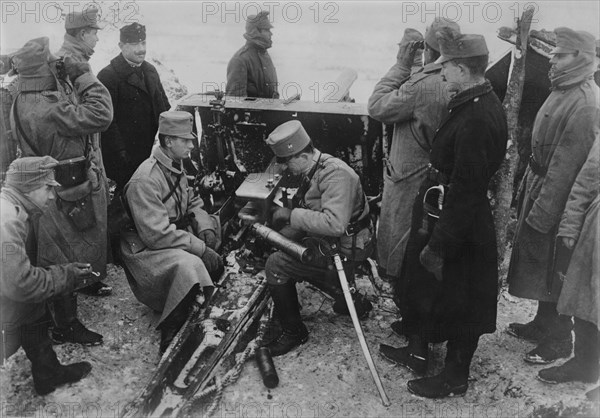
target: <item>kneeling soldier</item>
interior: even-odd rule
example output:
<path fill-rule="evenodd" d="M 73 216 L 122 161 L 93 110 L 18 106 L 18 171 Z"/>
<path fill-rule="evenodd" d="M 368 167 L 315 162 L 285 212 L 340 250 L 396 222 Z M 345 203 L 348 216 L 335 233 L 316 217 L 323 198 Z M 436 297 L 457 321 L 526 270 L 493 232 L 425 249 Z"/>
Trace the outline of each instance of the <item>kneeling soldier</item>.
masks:
<path fill-rule="evenodd" d="M 274 212 L 272 223 L 275 229 L 285 226 L 278 232 L 295 241 L 308 237 L 338 240 L 341 253 L 351 260 L 346 265 L 349 278 L 353 277 L 353 263 L 367 259 L 372 249 L 372 238 L 373 230 L 369 214 L 369 207 L 358 176 L 345 162 L 330 155 L 322 153 L 314 147 L 310 138 L 299 121 L 293 120 L 280 125 L 268 136 L 267 141 L 280 163 L 293 175 L 302 175 L 303 179 L 294 199 L 294 208 L 279 208 Z M 329 257 L 318 257 L 310 263 L 303 263 L 282 252 L 276 252 L 269 257 L 266 264 L 266 274 L 277 317 L 281 323 L 283 333 L 268 345 L 272 356 L 282 355 L 308 340 L 308 331 L 300 315 L 295 281 L 309 281 L 318 287 L 333 291 L 336 302 L 333 309 L 339 313 L 348 313 L 337 275 L 333 278 L 330 272 L 336 271 L 328 268 L 331 261 Z M 358 317 L 365 317 L 373 306 L 355 292 L 354 296 Z"/>
<path fill-rule="evenodd" d="M 3 359 L 13 355 L 21 345 L 32 364 L 32 375 L 36 392 L 41 395 L 48 394 L 61 385 L 78 381 L 91 371 L 91 366 L 87 361 L 64 366 L 59 363 L 48 334 L 49 320 L 45 312 L 45 304 L 49 299 L 72 292 L 77 281 L 91 274 L 91 265 L 79 262 L 43 267 L 39 267 L 37 261 L 37 234 L 39 219 L 50 200 L 54 199 L 54 186 L 61 186 L 54 178 L 54 167 L 58 163 L 54 158 L 47 157 L 28 157 L 15 160 L 7 171 L 5 185 L 0 194 L 0 208 L 2 261 L 0 265 L 0 321 L 2 328 L 2 342 L 1 351 Z"/>
<path fill-rule="evenodd" d="M 205 288 L 205 294 L 212 292 L 213 283 L 211 278 L 219 275 L 223 268 L 223 260 L 213 249 L 218 245 L 219 222 L 204 211 L 202 201 L 188 186 L 182 159 L 188 157 L 193 146 L 192 117 L 188 112 L 178 111 L 162 112 L 159 119 L 159 146 L 155 146 L 150 157 L 141 164 L 125 187 L 125 195 L 135 226 L 122 234 L 121 251 L 131 289 L 140 301 L 156 311 L 162 312 L 158 327 L 161 331 L 160 352 L 164 352 L 184 322 L 199 287 Z"/>

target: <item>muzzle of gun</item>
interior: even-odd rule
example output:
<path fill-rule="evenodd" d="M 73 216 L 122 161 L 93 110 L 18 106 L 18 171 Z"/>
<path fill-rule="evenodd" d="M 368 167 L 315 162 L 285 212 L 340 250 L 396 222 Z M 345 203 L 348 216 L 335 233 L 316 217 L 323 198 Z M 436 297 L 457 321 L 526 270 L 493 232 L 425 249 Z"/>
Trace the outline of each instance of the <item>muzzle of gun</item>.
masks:
<path fill-rule="evenodd" d="M 306 263 L 312 261 L 314 257 L 314 252 L 309 248 L 303 246 L 289 239 L 270 228 L 258 223 L 254 223 L 251 227 L 252 232 L 263 239 L 274 247 L 293 257 L 299 261 Z"/>

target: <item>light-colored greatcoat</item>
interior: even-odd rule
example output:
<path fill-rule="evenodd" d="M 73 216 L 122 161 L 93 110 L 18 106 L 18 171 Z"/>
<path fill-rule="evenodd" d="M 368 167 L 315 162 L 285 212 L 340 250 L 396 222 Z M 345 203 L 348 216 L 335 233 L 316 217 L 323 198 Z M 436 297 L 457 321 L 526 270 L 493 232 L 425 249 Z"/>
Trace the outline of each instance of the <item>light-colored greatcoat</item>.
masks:
<path fill-rule="evenodd" d="M 0 243 L 2 250 L 2 256 L 0 264 L 0 323 L 2 330 L 2 356 L 8 357 L 16 351 L 20 345 L 19 326 L 32 323 L 43 316 L 45 311 L 45 303 L 48 299 L 72 290 L 75 282 L 73 275 L 69 273 L 65 265 L 56 265 L 45 268 L 37 267 L 35 244 L 35 236 L 42 211 L 32 202 L 19 192 L 9 188 L 3 188 L 0 194 Z"/>
<path fill-rule="evenodd" d="M 600 312 L 598 308 L 600 301 L 600 233 L 599 225 L 600 219 L 600 139 L 596 139 L 588 158 L 577 177 L 569 196 L 558 232 L 558 237 L 567 237 L 577 240 L 558 302 L 558 311 L 562 314 L 576 317 L 600 326 Z"/>
<path fill-rule="evenodd" d="M 187 180 L 181 163 L 176 163 L 167 156 L 160 147 L 156 146 L 152 151 L 152 155 L 140 165 L 125 188 L 125 196 L 133 218 L 135 229 L 131 228 L 121 233 L 121 248 L 123 260 L 133 277 L 128 279 L 130 286 L 137 299 L 151 308 L 162 313 L 160 324 L 197 283 L 200 287 L 213 286 L 208 272 L 201 259 L 206 247 L 204 242 L 197 237 L 191 230 L 178 230 L 170 220 L 177 221 L 185 214 L 193 213 L 199 225 L 198 232 L 208 229 L 218 232 L 219 226 L 217 220 L 204 211 L 202 200 L 194 195 L 192 190 L 188 188 Z M 168 195 L 170 188 L 165 176 L 174 184 L 179 176 L 179 185 L 171 197 L 163 204 L 162 199 Z"/>
<path fill-rule="evenodd" d="M 577 175 L 587 157 L 600 128 L 600 110 L 598 89 L 593 80 L 588 80 L 573 87 L 553 90 L 537 114 L 532 133 L 532 153 L 536 162 L 547 169 L 546 176 L 535 174 L 529 166 L 520 187 L 518 221 L 508 277 L 510 293 L 515 296 L 549 302 L 557 302 L 560 293 L 561 281 L 553 280 L 550 290 L 547 286 L 547 278 L 553 276 L 554 246 L 557 229 L 571 189 Z"/>
<path fill-rule="evenodd" d="M 17 102 L 21 123 L 25 134 L 34 145 L 40 155 L 48 155 L 60 161 L 83 156 L 95 133 L 103 131 L 108 127 L 112 119 L 112 107 L 109 91 L 90 73 L 85 73 L 74 81 L 74 94 L 68 97 L 58 91 L 26 92 L 21 94 Z M 83 231 L 78 230 L 58 206 L 59 198 L 51 201 L 40 222 L 38 238 L 38 264 L 43 267 L 70 262 L 82 262 L 91 263 L 94 271 L 101 273 L 101 277 L 106 276 L 107 248 L 107 200 L 106 181 L 99 153 L 89 151 L 87 177 L 91 184 L 91 197 L 96 219 L 96 225 Z M 37 155 L 19 135 L 19 145 L 23 152 L 23 157 Z M 66 193 L 73 189 L 63 190 L 59 188 L 56 194 Z"/>
<path fill-rule="evenodd" d="M 377 234 L 378 264 L 392 276 L 399 275 L 410 227 L 413 202 L 425 177 L 433 137 L 439 124 L 447 113 L 448 96 L 445 83 L 441 77 L 441 65 L 432 63 L 408 78 L 410 72 L 398 64 L 394 65 L 375 87 L 368 103 L 368 110 L 371 117 L 386 124 L 394 124 L 392 144 L 384 170 L 384 185 L 382 203 Z"/>

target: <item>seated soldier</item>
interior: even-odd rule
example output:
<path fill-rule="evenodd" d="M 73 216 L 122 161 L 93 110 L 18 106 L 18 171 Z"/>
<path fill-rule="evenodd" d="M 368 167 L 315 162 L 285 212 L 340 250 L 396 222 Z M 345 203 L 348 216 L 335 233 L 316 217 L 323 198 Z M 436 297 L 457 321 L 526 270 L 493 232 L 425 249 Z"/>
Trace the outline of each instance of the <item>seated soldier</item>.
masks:
<path fill-rule="evenodd" d="M 358 176 L 345 162 L 330 155 L 322 153 L 314 147 L 310 138 L 299 121 L 293 120 L 278 126 L 268 137 L 267 141 L 280 163 L 293 175 L 302 175 L 303 179 L 294 199 L 294 208 L 279 208 L 273 213 L 272 226 L 285 236 L 296 241 L 308 237 L 335 241 L 344 256 L 350 260 L 345 266 L 350 280 L 353 276 L 354 262 L 366 260 L 372 250 L 371 242 L 373 229 L 369 214 L 369 207 Z M 273 356 L 282 355 L 308 340 L 308 330 L 301 320 L 296 289 L 296 281 L 307 281 L 333 292 L 336 300 L 334 311 L 347 314 L 348 311 L 338 278 L 329 267 L 332 262 L 331 257 L 317 256 L 311 263 L 303 263 L 282 252 L 277 252 L 269 256 L 266 265 L 266 273 L 269 289 L 275 308 L 275 316 L 281 322 L 282 334 L 267 346 Z M 355 306 L 359 317 L 365 317 L 372 308 L 371 302 L 354 292 Z"/>
<path fill-rule="evenodd" d="M 182 325 L 199 289 L 203 288 L 206 297 L 212 293 L 213 283 L 210 277 L 218 277 L 223 269 L 223 260 L 214 250 L 219 243 L 218 235 L 219 229 L 218 221 L 203 210 L 202 200 L 194 195 L 187 182 L 182 160 L 188 157 L 193 146 L 192 117 L 187 111 L 167 111 L 159 115 L 159 145 L 153 148 L 152 155 L 141 164 L 125 187 L 125 197 L 135 225 L 123 232 L 121 240 L 121 251 L 130 286 L 137 299 L 154 310 L 162 312 L 158 327 L 161 331 L 160 353 L 164 352 Z"/>
<path fill-rule="evenodd" d="M 88 374 L 92 368 L 89 362 L 80 362 L 64 366 L 59 363 L 48 334 L 50 320 L 46 313 L 46 302 L 52 298 L 72 292 L 76 284 L 91 273 L 91 264 L 77 262 L 43 267 L 38 266 L 36 237 L 40 219 L 50 200 L 54 199 L 54 187 L 61 185 L 55 180 L 54 171 L 57 161 L 50 156 L 21 158 L 12 162 L 6 174 L 5 184 L 0 194 L 0 208 L 2 260 L 0 264 L 0 320 L 2 336 L 0 351 L 3 360 L 16 352 L 21 345 L 31 363 L 35 391 L 41 396 L 54 391 L 56 387 L 78 381 Z"/>

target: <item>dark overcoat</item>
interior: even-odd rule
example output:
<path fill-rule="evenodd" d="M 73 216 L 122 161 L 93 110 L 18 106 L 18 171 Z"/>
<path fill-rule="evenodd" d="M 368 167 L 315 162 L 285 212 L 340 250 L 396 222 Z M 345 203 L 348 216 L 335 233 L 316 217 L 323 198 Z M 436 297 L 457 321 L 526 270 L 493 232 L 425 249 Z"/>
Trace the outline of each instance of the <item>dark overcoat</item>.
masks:
<path fill-rule="evenodd" d="M 248 43 L 237 51 L 228 63 L 227 72 L 227 77 L 226 94 L 233 96 L 265 98 L 279 98 L 277 76 L 275 68 L 268 51 L 251 43 Z"/>
<path fill-rule="evenodd" d="M 422 185 L 413 207 L 411 232 L 401 273 L 401 309 L 403 320 L 409 334 L 419 334 L 432 343 L 467 335 L 474 336 L 494 332 L 496 328 L 497 270 L 496 237 L 493 219 L 487 195 L 489 181 L 500 165 L 505 154 L 507 139 L 507 123 L 500 101 L 493 92 L 490 82 L 486 82 L 459 93 L 448 103 L 449 114 L 442 122 L 434 138 L 430 162 L 440 174 L 430 174 Z M 439 220 L 435 224 L 430 222 L 427 232 L 419 231 L 423 225 L 423 195 L 429 187 L 445 183 L 445 198 Z M 420 263 L 419 254 L 427 244 L 443 258 L 443 279 L 440 283 Z"/>
<path fill-rule="evenodd" d="M 102 152 L 104 159 L 104 163 L 108 177 L 116 181 L 122 189 L 137 168 L 146 158 L 150 157 L 158 127 L 159 114 L 170 109 L 170 105 L 156 69 L 153 65 L 145 61 L 141 65 L 143 81 L 132 68 L 121 54 L 111 60 L 110 64 L 99 72 L 98 78 L 107 88 L 110 93 L 114 110 L 114 116 L 111 125 L 102 135 Z M 131 164 L 128 168 L 119 164 L 116 156 L 121 150 L 126 150 L 131 160 Z"/>

